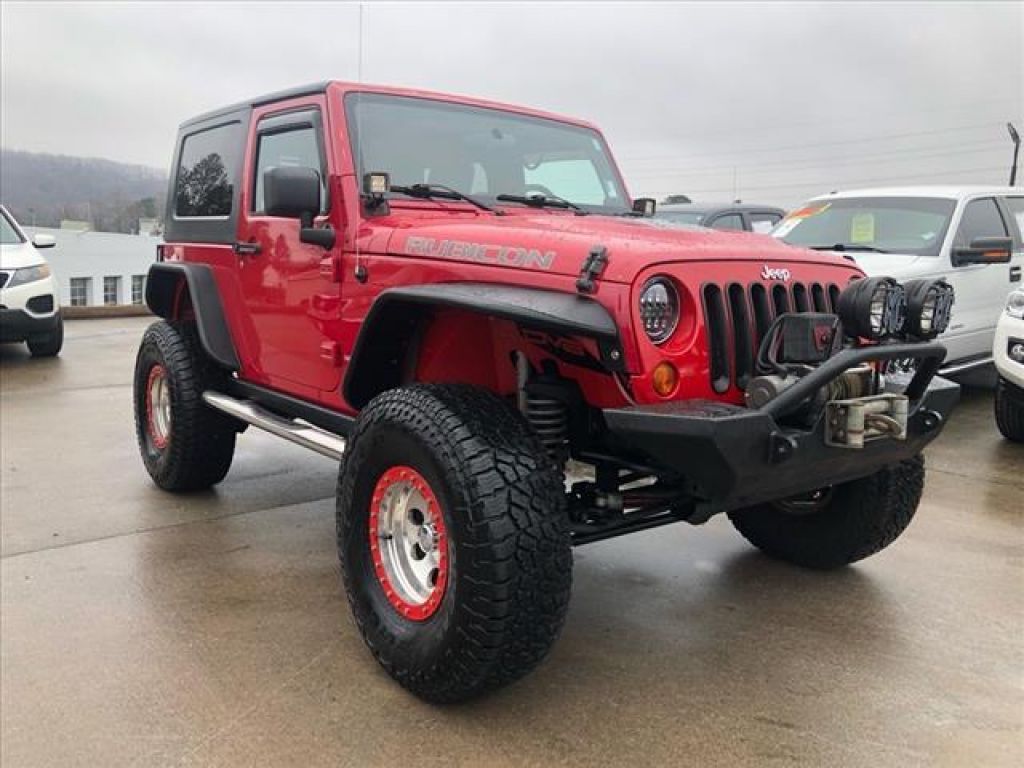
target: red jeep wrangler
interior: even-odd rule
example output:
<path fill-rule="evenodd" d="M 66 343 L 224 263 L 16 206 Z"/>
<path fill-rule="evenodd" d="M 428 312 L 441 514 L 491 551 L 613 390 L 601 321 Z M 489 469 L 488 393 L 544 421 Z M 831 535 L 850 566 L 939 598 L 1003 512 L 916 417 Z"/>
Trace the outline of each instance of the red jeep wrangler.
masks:
<path fill-rule="evenodd" d="M 942 281 L 901 285 L 888 278 L 865 278 L 851 260 L 754 236 L 672 226 L 651 218 L 653 201 L 631 201 L 601 133 L 584 122 L 505 105 L 435 94 L 330 82 L 255 99 L 195 118 L 181 126 L 173 160 L 164 243 L 148 276 L 146 303 L 161 319 L 145 332 L 135 365 L 134 400 L 138 440 L 146 468 L 161 489 L 183 491 L 212 486 L 229 470 L 237 434 L 251 424 L 339 460 L 337 539 L 343 580 L 356 621 L 372 653 L 398 682 L 426 700 L 445 702 L 465 699 L 521 677 L 545 656 L 563 625 L 570 593 L 572 547 L 679 521 L 696 524 L 725 511 L 743 536 L 772 556 L 812 568 L 833 568 L 864 558 L 890 544 L 911 521 L 923 490 L 922 448 L 937 435 L 958 397 L 958 387 L 934 376 L 946 351 L 932 340 L 946 325 L 953 294 Z M 916 360 L 912 375 L 885 376 L 886 360 Z"/>

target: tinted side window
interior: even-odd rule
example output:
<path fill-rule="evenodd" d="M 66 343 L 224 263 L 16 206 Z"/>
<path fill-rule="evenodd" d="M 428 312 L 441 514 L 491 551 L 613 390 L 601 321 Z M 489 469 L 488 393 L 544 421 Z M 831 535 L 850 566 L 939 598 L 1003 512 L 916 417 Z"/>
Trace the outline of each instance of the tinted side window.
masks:
<path fill-rule="evenodd" d="M 956 245 L 968 247 L 972 240 L 982 237 L 1005 237 L 1008 233 L 1003 219 L 993 198 L 985 198 L 972 201 L 967 205 L 956 236 Z"/>
<path fill-rule="evenodd" d="M 710 227 L 719 230 L 744 230 L 742 218 L 739 214 L 732 213 L 723 215 L 716 218 L 711 222 Z"/>
<path fill-rule="evenodd" d="M 1005 203 L 1014 219 L 1016 223 L 1019 235 L 1024 241 L 1024 197 L 1014 196 L 1005 198 Z"/>
<path fill-rule="evenodd" d="M 239 123 L 233 123 L 198 132 L 185 137 L 181 150 L 175 185 L 175 215 L 179 217 L 227 217 L 232 213 L 233 181 L 238 172 L 233 163 L 237 153 L 234 146 L 238 141 Z"/>
<path fill-rule="evenodd" d="M 280 167 L 302 167 L 316 169 L 320 175 L 322 206 L 326 204 L 326 192 L 324 186 L 326 175 L 322 166 L 317 138 L 314 128 L 307 125 L 260 136 L 257 150 L 255 188 L 252 209 L 256 212 L 262 212 L 264 208 L 264 175 L 269 170 Z"/>
<path fill-rule="evenodd" d="M 749 216 L 753 232 L 765 234 L 771 231 L 781 219 L 781 215 L 772 213 L 750 213 Z"/>

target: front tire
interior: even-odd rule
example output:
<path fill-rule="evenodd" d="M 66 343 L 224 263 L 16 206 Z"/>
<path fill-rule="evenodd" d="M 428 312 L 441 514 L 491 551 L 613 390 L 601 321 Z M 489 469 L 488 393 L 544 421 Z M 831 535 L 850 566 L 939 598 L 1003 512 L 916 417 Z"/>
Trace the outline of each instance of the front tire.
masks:
<path fill-rule="evenodd" d="M 533 669 L 547 654 L 563 626 L 570 593 L 572 560 L 561 476 L 522 417 L 493 393 L 462 385 L 419 385 L 393 390 L 378 396 L 361 412 L 340 470 L 337 501 L 337 535 L 343 580 L 356 623 L 372 653 L 394 679 L 417 696 L 437 704 L 463 701 L 509 683 Z"/>
<path fill-rule="evenodd" d="M 64 336 L 64 327 L 62 318 L 58 313 L 57 324 L 54 329 L 47 334 L 42 336 L 27 339 L 27 346 L 32 357 L 56 357 L 60 352 L 62 348 Z"/>
<path fill-rule="evenodd" d="M 208 360 L 202 349 L 193 325 L 160 321 L 151 325 L 144 334 L 137 356 L 134 379 L 134 407 L 137 438 L 144 465 L 155 483 L 162 489 L 170 491 L 193 491 L 207 488 L 221 481 L 229 471 L 234 451 L 237 425 L 227 416 L 207 406 L 202 399 L 203 391 L 223 384 L 227 377 Z"/>
<path fill-rule="evenodd" d="M 740 533 L 753 545 L 774 558 L 812 569 L 835 569 L 871 556 L 893 543 L 911 522 L 921 498 L 924 480 L 924 459 L 920 455 L 886 467 L 870 476 L 840 485 L 828 490 L 820 504 L 803 501 L 762 504 L 729 513 L 729 518 Z"/>
<path fill-rule="evenodd" d="M 996 421 L 999 430 L 1006 439 L 1016 442 L 1024 442 L 1024 391 L 1000 376 L 997 384 L 994 407 Z"/>

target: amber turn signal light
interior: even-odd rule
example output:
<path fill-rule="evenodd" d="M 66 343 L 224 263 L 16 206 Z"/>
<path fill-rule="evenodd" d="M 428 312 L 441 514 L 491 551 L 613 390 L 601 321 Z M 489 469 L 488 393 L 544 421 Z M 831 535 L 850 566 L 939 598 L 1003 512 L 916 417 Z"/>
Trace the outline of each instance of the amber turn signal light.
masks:
<path fill-rule="evenodd" d="M 657 394 L 663 397 L 669 396 L 676 388 L 678 381 L 678 372 L 675 366 L 668 362 L 661 362 L 655 368 L 653 372 L 653 386 Z"/>

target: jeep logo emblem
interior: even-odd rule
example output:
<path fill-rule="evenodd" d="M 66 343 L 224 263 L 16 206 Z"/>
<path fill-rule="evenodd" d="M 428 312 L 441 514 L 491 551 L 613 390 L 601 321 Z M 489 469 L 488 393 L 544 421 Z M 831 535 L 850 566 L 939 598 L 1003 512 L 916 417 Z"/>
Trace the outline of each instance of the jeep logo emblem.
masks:
<path fill-rule="evenodd" d="M 766 265 L 763 268 L 761 275 L 762 279 L 767 280 L 779 280 L 787 283 L 791 278 L 791 274 L 789 270 L 784 268 L 771 268 Z"/>

